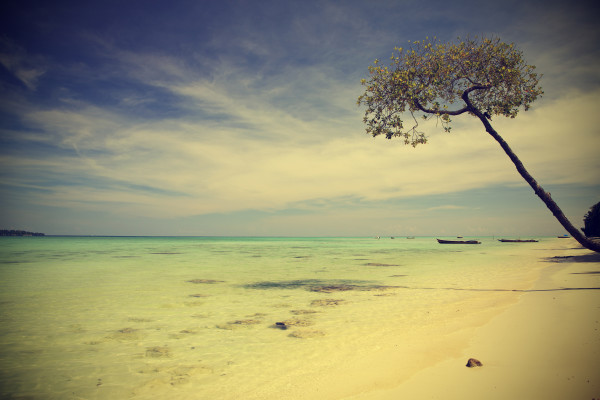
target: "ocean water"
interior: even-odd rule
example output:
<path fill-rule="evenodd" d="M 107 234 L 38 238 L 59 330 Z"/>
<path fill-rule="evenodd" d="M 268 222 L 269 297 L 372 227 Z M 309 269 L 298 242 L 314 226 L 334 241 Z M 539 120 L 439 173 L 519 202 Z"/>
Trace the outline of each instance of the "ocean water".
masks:
<path fill-rule="evenodd" d="M 401 348 L 430 327 L 443 325 L 450 332 L 460 320 L 457 310 L 476 299 L 483 310 L 517 299 L 517 290 L 529 288 L 543 264 L 537 261 L 563 239 L 544 238 L 538 243 L 509 244 L 483 237 L 481 245 L 439 245 L 434 238 L 242 238 L 178 237 L 22 237 L 0 239 L 0 399 L 200 399 L 279 398 L 276 394 L 347 363 L 357 362 L 393 334 Z"/>

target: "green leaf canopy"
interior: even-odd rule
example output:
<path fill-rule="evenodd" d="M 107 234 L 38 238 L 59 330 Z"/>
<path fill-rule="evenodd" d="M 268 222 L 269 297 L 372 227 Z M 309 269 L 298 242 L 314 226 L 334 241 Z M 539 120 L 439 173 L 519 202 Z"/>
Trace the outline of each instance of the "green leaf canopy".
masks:
<path fill-rule="evenodd" d="M 409 49 L 395 48 L 391 58 L 391 66 L 381 66 L 379 59 L 369 68 L 370 78 L 360 81 L 366 88 L 365 93 L 359 97 L 358 104 L 366 106 L 364 121 L 367 133 L 377 136 L 383 134 L 389 139 L 393 137 L 403 137 L 406 144 L 415 146 L 427 141 L 424 133 L 418 130 L 418 117 L 428 118 L 437 117 L 446 131 L 450 131 L 451 116 L 467 113 L 484 115 L 490 119 L 494 114 L 514 118 L 521 108 L 528 110 L 531 103 L 544 93 L 538 83 L 541 76 L 534 72 L 535 66 L 526 64 L 520 51 L 512 44 L 503 43 L 498 39 L 468 39 L 454 43 L 440 43 L 435 38 L 411 43 Z M 408 112 L 414 123 L 407 129 L 402 118 Z"/>

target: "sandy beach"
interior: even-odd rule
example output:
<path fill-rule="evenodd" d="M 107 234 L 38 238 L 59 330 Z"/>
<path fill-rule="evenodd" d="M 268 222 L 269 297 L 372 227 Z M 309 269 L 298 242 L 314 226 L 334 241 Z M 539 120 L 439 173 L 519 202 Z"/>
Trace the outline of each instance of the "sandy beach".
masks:
<path fill-rule="evenodd" d="M 35 242 L 11 241 L 13 261 L 28 261 L 27 268 L 5 269 L 2 294 L 4 302 L 2 398 L 31 398 L 62 399 L 70 396 L 91 399 L 251 399 L 336 400 L 459 399 L 474 397 L 488 399 L 600 399 L 600 255 L 580 248 L 574 240 L 547 238 L 537 243 L 501 244 L 489 237 L 482 247 L 443 247 L 429 238 L 383 242 L 370 239 L 301 239 L 55 238 Z M 374 282 L 392 285 L 385 289 L 339 290 L 341 279 L 356 284 Z M 323 293 L 298 287 L 305 282 L 326 285 Z M 290 323 L 290 331 L 271 328 L 275 320 Z M 481 360 L 483 367 L 466 368 L 468 358 Z M 204 260 L 206 267 L 200 271 L 196 259 Z"/>
<path fill-rule="evenodd" d="M 421 369 L 405 381 L 394 387 L 373 388 L 363 393 L 345 398 L 356 400 L 429 399 L 459 399 L 470 398 L 493 399 L 600 399 L 600 255 L 577 247 L 573 241 L 559 256 L 550 257 L 533 288 L 522 293 L 517 303 L 511 306 L 481 327 L 456 334 L 459 339 L 448 338 L 443 341 L 447 344 L 447 359 L 434 365 Z M 466 361 L 472 357 L 484 363 L 482 367 L 466 368 Z M 465 335 L 470 337 L 465 344 Z"/>
<path fill-rule="evenodd" d="M 498 293 L 506 296 L 495 296 L 492 304 L 463 304 L 455 312 L 465 313 L 463 318 L 451 318 L 452 323 L 442 319 L 417 334 L 411 332 L 408 343 L 403 341 L 401 333 L 367 352 L 357 349 L 358 357 L 325 375 L 308 374 L 280 392 L 283 398 L 309 399 L 380 400 L 413 399 L 462 399 L 466 398 L 535 400 L 540 399 L 600 399 L 600 255 L 582 248 L 573 240 L 558 242 L 558 247 L 546 251 L 532 250 L 540 253 L 537 265 L 528 265 L 537 275 L 531 282 L 509 288 L 500 283 Z M 466 364 L 471 357 L 480 360 L 483 366 L 467 369 Z"/>

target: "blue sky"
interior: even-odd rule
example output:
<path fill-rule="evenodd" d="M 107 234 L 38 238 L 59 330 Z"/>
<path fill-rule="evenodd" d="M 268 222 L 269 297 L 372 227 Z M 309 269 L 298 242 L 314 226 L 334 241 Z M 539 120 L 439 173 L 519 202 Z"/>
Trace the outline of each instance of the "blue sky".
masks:
<path fill-rule="evenodd" d="M 0 8 L 0 229 L 26 229 L 50 234 L 149 235 L 300 235 L 304 236 L 439 235 L 552 235 L 565 233 L 482 126 L 467 116 L 456 119 L 451 135 L 432 125 L 428 128 L 429 144 L 412 149 L 397 141 L 367 136 L 362 122 L 363 110 L 356 105 L 368 67 L 376 58 L 387 60 L 395 46 L 434 35 L 444 42 L 468 35 L 494 35 L 515 44 L 543 76 L 544 97 L 512 121 L 495 118 L 493 123 L 534 176 L 578 227 L 589 208 L 600 200 L 600 132 L 597 122 L 600 88 L 598 6 L 582 2 L 522 1 L 282 1 L 6 1 Z"/>

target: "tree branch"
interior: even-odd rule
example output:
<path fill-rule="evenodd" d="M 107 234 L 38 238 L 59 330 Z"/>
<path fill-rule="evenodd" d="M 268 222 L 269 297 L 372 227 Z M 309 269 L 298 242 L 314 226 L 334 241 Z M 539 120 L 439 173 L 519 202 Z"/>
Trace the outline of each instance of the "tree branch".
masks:
<path fill-rule="evenodd" d="M 416 98 L 414 101 L 415 106 L 421 111 L 430 114 L 438 114 L 455 115 L 459 115 L 469 111 L 469 107 L 465 107 L 459 110 L 454 111 L 446 110 L 435 110 L 424 108 Z"/>
<path fill-rule="evenodd" d="M 493 86 L 491 85 L 475 85 L 465 90 L 461 96 L 461 97 L 465 103 L 466 103 L 468 108 L 474 108 L 468 97 L 468 95 L 472 92 L 476 90 L 485 90 L 489 89 Z"/>

